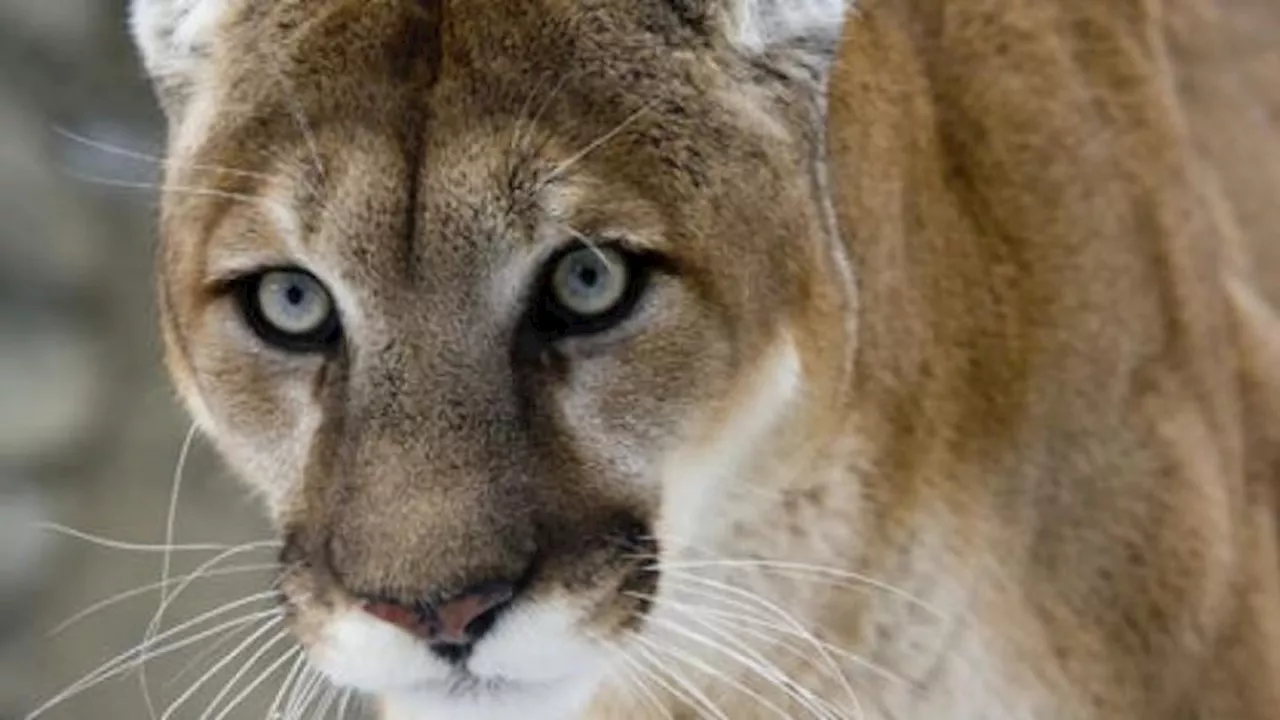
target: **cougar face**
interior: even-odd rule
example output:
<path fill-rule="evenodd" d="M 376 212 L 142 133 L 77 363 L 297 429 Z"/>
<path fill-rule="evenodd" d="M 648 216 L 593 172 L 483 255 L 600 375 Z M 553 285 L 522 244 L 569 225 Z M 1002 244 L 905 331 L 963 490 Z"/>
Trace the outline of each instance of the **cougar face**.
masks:
<path fill-rule="evenodd" d="M 282 588 L 296 630 L 314 662 L 336 682 L 381 696 L 391 712 L 439 712 L 448 717 L 561 717 L 585 703 L 629 633 L 643 631 L 669 545 L 711 542 L 730 528 L 714 501 L 748 479 L 801 408 L 810 374 L 826 372 L 845 351 L 844 322 L 833 322 L 848 299 L 837 281 L 813 162 L 819 140 L 812 67 L 785 74 L 749 60 L 732 28 L 764 47 L 775 24 L 815 59 L 813 23 L 834 36 L 843 5 L 803 2 L 810 14 L 791 17 L 768 2 L 743 17 L 713 3 L 320 1 L 138 0 L 134 25 L 172 120 L 172 185 L 206 190 L 166 198 L 161 287 L 169 366 L 200 425 L 267 504 L 284 539 Z"/>

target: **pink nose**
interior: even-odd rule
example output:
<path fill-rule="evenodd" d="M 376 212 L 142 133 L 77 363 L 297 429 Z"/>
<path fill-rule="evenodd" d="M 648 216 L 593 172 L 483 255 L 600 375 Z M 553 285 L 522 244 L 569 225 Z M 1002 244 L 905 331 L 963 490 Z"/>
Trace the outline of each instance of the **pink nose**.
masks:
<path fill-rule="evenodd" d="M 374 616 L 424 639 L 434 646 L 471 646 L 490 629 L 500 612 L 512 599 L 514 591 L 510 585 L 503 583 L 487 583 L 464 592 L 434 606 L 413 606 L 395 602 L 372 601 L 365 604 L 364 609 Z"/>

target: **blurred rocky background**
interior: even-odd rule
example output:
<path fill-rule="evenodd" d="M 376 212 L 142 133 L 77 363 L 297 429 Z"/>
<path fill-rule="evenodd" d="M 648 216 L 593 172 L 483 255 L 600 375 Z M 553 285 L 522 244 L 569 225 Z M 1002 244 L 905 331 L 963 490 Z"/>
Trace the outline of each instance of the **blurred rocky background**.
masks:
<path fill-rule="evenodd" d="M 87 672 L 140 642 L 159 600 L 154 592 L 128 597 L 53 635 L 58 623 L 100 600 L 156 581 L 163 557 L 155 552 L 106 548 L 50 529 L 53 523 L 128 543 L 162 543 L 170 488 L 188 423 L 174 403 L 160 366 L 152 293 L 154 223 L 160 164 L 142 157 L 162 153 L 162 124 L 127 39 L 123 0 L 0 0 L 0 720 L 19 720 Z M 219 468 L 208 450 L 196 441 L 185 471 L 177 527 L 179 543 L 235 543 L 266 536 L 256 510 Z M 129 720 L 149 717 L 135 673 L 91 688 L 39 716 L 44 718 Z M 236 573 L 196 581 L 170 613 L 167 626 L 267 586 L 267 576 Z M 151 673 L 160 711 L 200 676 L 200 669 L 173 680 L 183 664 L 209 644 L 154 660 Z M 173 718 L 208 717 L 210 693 L 222 688 L 228 676 L 217 676 Z M 185 552 L 174 560 L 176 572 L 186 572 L 211 555 Z M 226 718 L 263 718 L 262 708 L 248 701 Z M 228 559 L 225 568 L 269 561 L 269 554 Z M 206 668 L 221 655 L 216 651 L 195 667 Z M 274 694 L 281 676 L 263 684 Z"/>

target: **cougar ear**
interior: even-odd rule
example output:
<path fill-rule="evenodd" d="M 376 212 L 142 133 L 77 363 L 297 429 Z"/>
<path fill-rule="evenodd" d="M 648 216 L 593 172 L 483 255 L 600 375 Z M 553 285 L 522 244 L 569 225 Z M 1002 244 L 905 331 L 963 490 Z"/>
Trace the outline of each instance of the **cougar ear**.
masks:
<path fill-rule="evenodd" d="M 133 37 L 146 67 L 168 112 L 172 113 L 178 106 L 207 58 L 210 45 L 219 23 L 232 0 L 132 0 L 130 21 Z"/>
<path fill-rule="evenodd" d="M 731 43 L 745 53 L 757 55 L 797 47 L 833 47 L 839 40 L 846 16 L 854 5 L 853 0 L 718 0 L 723 5 L 725 27 Z"/>
<path fill-rule="evenodd" d="M 686 21 L 695 27 L 719 36 L 727 46 L 753 63 L 762 63 L 787 76 L 816 80 L 823 84 L 842 34 L 846 18 L 853 10 L 857 0 L 666 0 Z"/>

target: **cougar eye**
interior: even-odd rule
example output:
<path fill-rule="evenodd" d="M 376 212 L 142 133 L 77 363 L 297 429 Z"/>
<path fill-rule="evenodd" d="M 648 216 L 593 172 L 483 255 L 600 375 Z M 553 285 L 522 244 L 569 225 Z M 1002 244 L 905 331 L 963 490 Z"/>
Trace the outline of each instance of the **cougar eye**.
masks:
<path fill-rule="evenodd" d="M 251 277 L 244 283 L 240 298 L 243 312 L 250 327 L 263 341 L 282 349 L 294 352 L 318 352 L 329 348 L 339 337 L 340 325 L 331 295 L 320 281 L 305 271 L 294 269 L 267 270 Z"/>
<path fill-rule="evenodd" d="M 646 284 L 648 267 L 641 256 L 610 244 L 578 244 L 554 257 L 544 274 L 543 288 L 534 317 L 534 326 L 542 332 L 563 335 L 587 334 L 603 331 L 624 319 L 638 300 Z"/>
<path fill-rule="evenodd" d="M 556 264 L 551 277 L 551 290 L 557 303 L 569 312 L 582 317 L 594 317 L 607 312 L 615 307 L 623 297 L 628 287 L 629 269 L 620 253 L 609 247 L 582 247 L 566 253 Z"/>

